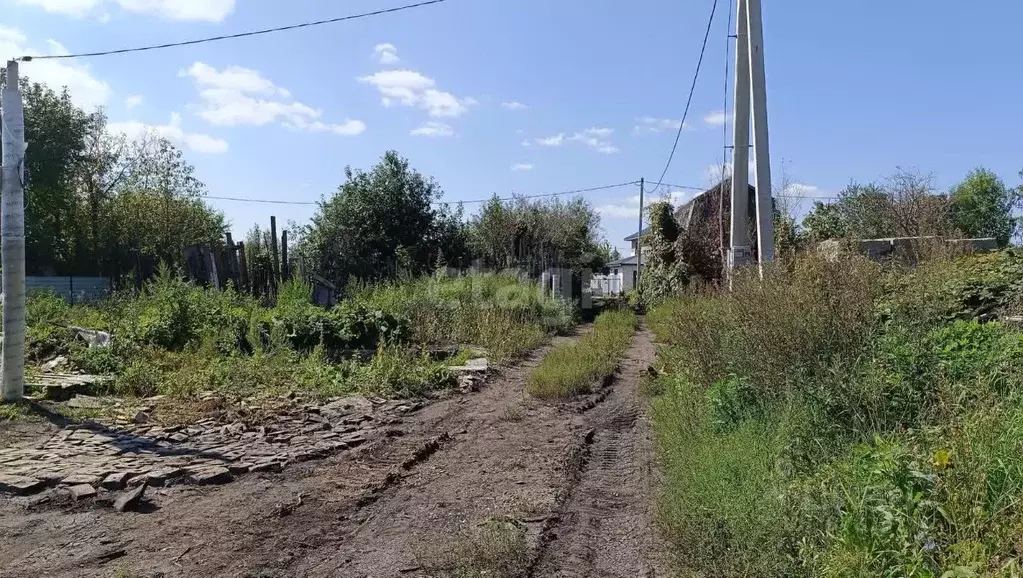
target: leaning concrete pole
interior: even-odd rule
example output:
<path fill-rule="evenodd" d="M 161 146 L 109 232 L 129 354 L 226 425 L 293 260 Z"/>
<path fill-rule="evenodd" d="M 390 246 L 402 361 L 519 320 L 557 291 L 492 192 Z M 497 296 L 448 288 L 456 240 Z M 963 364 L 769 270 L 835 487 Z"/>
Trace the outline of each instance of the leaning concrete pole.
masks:
<path fill-rule="evenodd" d="M 773 261 L 775 253 L 773 208 L 768 124 L 765 64 L 763 44 L 763 34 L 761 0 L 748 0 L 749 59 L 751 78 L 756 191 L 758 223 L 758 253 L 761 277 L 763 273 L 764 265 Z"/>
<path fill-rule="evenodd" d="M 18 61 L 7 61 L 6 81 L 0 102 L 0 116 L 2 120 L 2 199 L 0 211 L 0 265 L 2 269 L 2 285 L 3 295 L 2 316 L 3 338 L 2 401 L 12 402 L 22 399 L 24 390 L 24 363 L 26 346 L 25 291 L 25 241 L 23 180 L 25 153 L 23 108 L 19 85 Z"/>
<path fill-rule="evenodd" d="M 730 249 L 728 255 L 728 267 L 729 271 L 741 268 L 748 264 L 750 257 L 750 248 L 748 214 L 748 167 L 751 93 L 749 69 L 749 46 L 747 8 L 747 0 L 737 0 L 736 42 L 733 110 L 733 143 L 730 214 Z M 730 282 L 734 276 L 729 275 Z"/>

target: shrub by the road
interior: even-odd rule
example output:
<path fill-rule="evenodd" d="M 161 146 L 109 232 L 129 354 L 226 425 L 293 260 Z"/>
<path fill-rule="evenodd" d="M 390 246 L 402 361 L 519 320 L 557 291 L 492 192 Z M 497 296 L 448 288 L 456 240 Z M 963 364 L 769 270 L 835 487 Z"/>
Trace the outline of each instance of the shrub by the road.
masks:
<path fill-rule="evenodd" d="M 805 257 L 787 271 L 773 270 L 762 283 L 750 278 L 738 279 L 732 292 L 704 291 L 661 304 L 648 319 L 663 344 L 659 362 L 664 370 L 654 402 L 656 443 L 666 469 L 659 521 L 683 572 L 703 576 L 895 576 L 947 577 L 1020 575 L 1023 550 L 1023 336 L 1016 329 L 990 320 L 1015 309 L 1021 292 L 1023 254 L 1010 253 L 933 260 L 910 272 L 851 258 L 832 263 Z"/>

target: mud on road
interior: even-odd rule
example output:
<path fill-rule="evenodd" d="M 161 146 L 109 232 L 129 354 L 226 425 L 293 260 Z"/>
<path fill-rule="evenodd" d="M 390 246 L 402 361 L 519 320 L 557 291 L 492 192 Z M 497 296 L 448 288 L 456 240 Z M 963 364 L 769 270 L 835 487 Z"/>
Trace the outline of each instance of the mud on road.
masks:
<path fill-rule="evenodd" d="M 533 399 L 524 392 L 526 377 L 547 350 L 542 350 L 493 377 L 479 391 L 439 401 L 382 429 L 380 434 L 355 450 L 290 467 L 281 473 L 261 472 L 220 487 L 178 487 L 154 490 L 149 513 L 117 513 L 105 507 L 68 504 L 33 508 L 17 502 L 0 502 L 0 576 L 77 576 L 382 577 L 442 575 L 437 552 L 446 552 L 486 523 L 494 522 L 514 528 L 523 538 L 512 573 L 521 576 L 662 576 L 652 527 L 653 463 L 646 402 L 637 391 L 655 352 L 648 331 L 640 330 L 608 389 L 586 400 L 554 404 Z"/>

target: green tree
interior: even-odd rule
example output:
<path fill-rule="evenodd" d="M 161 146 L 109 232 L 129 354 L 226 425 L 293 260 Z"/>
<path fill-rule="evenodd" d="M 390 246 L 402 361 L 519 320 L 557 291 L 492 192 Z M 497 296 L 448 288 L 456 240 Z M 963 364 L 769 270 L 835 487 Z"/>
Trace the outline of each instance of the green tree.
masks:
<path fill-rule="evenodd" d="M 576 271 L 601 269 L 607 261 L 607 252 L 602 250 L 597 235 L 600 224 L 599 216 L 588 202 L 580 198 L 564 201 L 559 199 L 533 200 L 518 197 L 510 201 L 502 201 L 494 195 L 481 209 L 469 224 L 473 252 L 489 266 L 498 267 L 513 265 L 525 268 L 535 273 L 549 266 L 562 266 Z"/>
<path fill-rule="evenodd" d="M 431 206 L 442 197 L 442 188 L 432 179 L 409 167 L 408 160 L 389 150 L 369 172 L 346 167 L 346 180 L 330 198 L 322 201 L 304 236 L 307 240 L 307 255 L 316 256 L 315 269 L 321 276 L 342 284 L 352 277 L 367 279 L 390 277 L 396 274 L 399 264 L 411 273 L 422 273 L 435 265 L 441 248 L 439 239 L 451 234 L 450 228 L 441 234 L 437 216 L 442 214 Z M 450 226 L 450 216 L 439 220 Z"/>
<path fill-rule="evenodd" d="M 949 234 L 952 230 L 949 214 L 949 202 L 947 197 L 934 193 L 929 176 L 899 169 L 896 173 L 879 183 L 861 184 L 854 182 L 840 192 L 837 201 L 828 203 L 816 202 L 813 209 L 803 219 L 802 226 L 809 241 L 813 243 L 835 238 L 871 239 L 893 237 L 912 237 Z"/>
<path fill-rule="evenodd" d="M 102 110 L 87 112 L 74 105 L 66 88 L 59 93 L 44 85 L 22 77 L 21 86 L 25 107 L 26 140 L 29 144 L 26 160 L 26 259 L 29 274 L 92 275 L 119 276 L 134 267 L 133 252 L 151 255 L 176 266 L 182 263 L 184 246 L 219 240 L 224 229 L 224 216 L 201 201 L 205 186 L 194 176 L 194 169 L 171 143 L 153 134 L 131 142 L 123 135 L 109 135 Z"/>
<path fill-rule="evenodd" d="M 825 240 L 845 237 L 846 227 L 839 206 L 835 203 L 815 201 L 813 209 L 802 219 L 802 227 L 809 242 L 815 244 Z"/>
<path fill-rule="evenodd" d="M 88 260 L 82 241 L 88 234 L 80 207 L 77 187 L 81 175 L 89 165 L 88 155 L 89 141 L 101 138 L 104 132 L 105 119 L 101 112 L 87 113 L 73 104 L 67 90 L 58 93 L 43 85 L 23 77 L 21 84 L 24 105 L 25 139 L 29 146 L 25 161 L 26 189 L 26 260 L 29 274 L 78 272 L 84 260 Z"/>
<path fill-rule="evenodd" d="M 1008 188 L 1002 180 L 991 171 L 981 167 L 970 172 L 964 180 L 951 189 L 950 193 L 951 205 L 951 217 L 954 225 L 965 235 L 972 238 L 985 237 L 994 237 L 1000 246 L 1006 246 L 1019 229 L 1019 218 L 1013 214 L 1020 207 L 1023 194 L 1019 188 Z"/>

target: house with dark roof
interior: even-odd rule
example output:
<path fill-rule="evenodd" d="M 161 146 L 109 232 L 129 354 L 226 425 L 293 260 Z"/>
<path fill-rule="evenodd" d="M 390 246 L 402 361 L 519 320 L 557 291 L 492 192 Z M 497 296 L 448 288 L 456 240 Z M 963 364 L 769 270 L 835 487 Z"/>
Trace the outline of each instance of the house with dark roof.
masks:
<path fill-rule="evenodd" d="M 730 224 L 730 198 L 731 180 L 726 179 L 676 208 L 675 217 L 682 229 L 695 234 L 707 236 L 714 246 L 729 246 Z M 608 272 L 604 275 L 594 275 L 590 284 L 595 294 L 620 294 L 635 288 L 641 266 L 639 262 L 640 240 L 651 231 L 647 226 L 642 230 L 623 239 L 631 244 L 631 256 L 610 262 L 605 267 Z M 755 188 L 751 184 L 748 188 L 748 210 L 751 238 L 756 239 L 756 193 Z"/>

